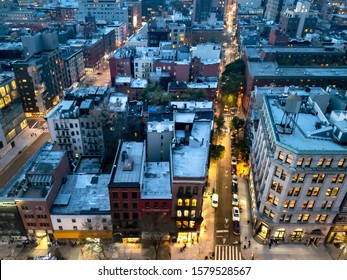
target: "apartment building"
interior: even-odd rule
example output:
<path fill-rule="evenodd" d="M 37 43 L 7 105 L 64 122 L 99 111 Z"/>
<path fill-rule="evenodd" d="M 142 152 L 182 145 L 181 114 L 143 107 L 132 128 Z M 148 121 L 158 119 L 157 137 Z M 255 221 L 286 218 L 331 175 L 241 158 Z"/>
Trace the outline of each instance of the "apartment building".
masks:
<path fill-rule="evenodd" d="M 252 201 L 253 233 L 255 237 L 267 243 L 271 238 L 282 240 L 286 242 L 293 242 L 318 245 L 324 243 L 329 233 L 331 242 L 336 235 L 334 228 L 341 233 L 340 227 L 346 223 L 342 218 L 338 220 L 339 213 L 344 206 L 347 192 L 346 169 L 347 160 L 346 137 L 345 132 L 342 128 L 347 124 L 344 118 L 346 111 L 333 110 L 327 115 L 327 109 L 330 98 L 330 94 L 319 88 L 312 88 L 308 89 L 287 88 L 256 88 L 253 94 L 254 102 L 252 106 L 254 110 L 251 128 L 251 134 L 253 138 L 250 161 L 251 170 L 249 175 Z M 339 226 L 333 226 L 337 219 Z"/>

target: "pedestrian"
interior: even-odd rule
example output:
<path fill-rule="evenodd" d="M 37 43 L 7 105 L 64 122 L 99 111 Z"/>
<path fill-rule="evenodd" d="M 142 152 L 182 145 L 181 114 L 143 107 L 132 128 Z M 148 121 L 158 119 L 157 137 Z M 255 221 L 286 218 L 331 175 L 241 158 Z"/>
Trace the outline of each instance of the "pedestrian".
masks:
<path fill-rule="evenodd" d="M 247 240 L 247 236 L 245 236 L 245 242 Z"/>
<path fill-rule="evenodd" d="M 244 244 L 243 248 L 246 249 L 247 248 L 245 244 Z"/>
<path fill-rule="evenodd" d="M 250 222 L 251 221 L 247 220 L 247 224 L 250 224 Z"/>
<path fill-rule="evenodd" d="M 251 245 L 251 241 L 249 239 L 248 243 L 248 247 L 252 246 Z"/>
<path fill-rule="evenodd" d="M 272 243 L 273 242 L 269 242 L 269 249 L 271 249 Z"/>

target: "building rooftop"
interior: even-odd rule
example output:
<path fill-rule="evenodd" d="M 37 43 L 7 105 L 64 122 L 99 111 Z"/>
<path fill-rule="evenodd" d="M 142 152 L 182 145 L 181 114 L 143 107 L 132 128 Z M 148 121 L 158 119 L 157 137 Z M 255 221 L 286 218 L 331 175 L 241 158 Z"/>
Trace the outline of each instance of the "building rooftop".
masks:
<path fill-rule="evenodd" d="M 343 78 L 347 77 L 347 67 L 302 67 L 288 66 L 284 67 L 278 66 L 278 64 L 274 62 L 248 62 L 248 68 L 251 76 L 264 77 L 271 77 L 271 78 L 275 76 L 280 77 L 289 77 L 287 78 L 293 77 L 297 78 L 298 77 L 308 76 L 321 77 L 335 77 L 333 78 L 343 77 Z"/>
<path fill-rule="evenodd" d="M 171 107 L 172 106 L 174 106 L 178 109 L 203 109 L 207 108 L 209 109 L 213 109 L 213 102 L 211 101 L 207 101 L 208 100 L 204 101 L 174 101 L 170 102 Z"/>
<path fill-rule="evenodd" d="M 117 84 L 118 83 L 130 83 L 132 78 L 130 77 L 117 76 L 115 79 L 115 83 Z"/>
<path fill-rule="evenodd" d="M 96 156 L 93 157 L 87 156 L 88 157 L 82 156 L 79 161 L 74 172 L 82 174 L 82 173 L 86 174 L 87 173 L 93 173 L 95 174 L 100 172 L 101 162 L 102 164 L 102 157 Z"/>
<path fill-rule="evenodd" d="M 131 82 L 131 88 L 145 88 L 147 86 L 148 82 L 146 79 L 142 79 L 138 78 L 136 79 L 132 79 Z"/>
<path fill-rule="evenodd" d="M 176 113 L 175 122 L 178 123 L 192 123 L 194 122 L 195 114 L 196 113 Z"/>
<path fill-rule="evenodd" d="M 192 83 L 187 83 L 187 87 L 190 88 L 204 88 L 202 89 L 209 88 L 215 88 L 215 90 L 218 86 L 218 82 L 204 82 L 200 83 L 190 82 Z"/>
<path fill-rule="evenodd" d="M 173 166 L 173 172 L 174 177 L 180 177 L 197 178 L 206 177 L 207 173 L 208 160 L 209 156 L 209 148 L 212 125 L 211 121 L 194 122 L 192 129 L 191 134 L 189 141 L 189 145 L 178 145 L 172 150 Z M 177 130 L 176 137 L 178 133 L 179 134 Z"/>
<path fill-rule="evenodd" d="M 73 215 L 86 213 L 109 213 L 110 211 L 108 185 L 110 178 L 110 174 L 73 174 L 67 176 L 67 180 L 61 188 L 55 200 L 51 209 L 51 214 L 56 215 L 60 214 L 63 215 Z"/>
<path fill-rule="evenodd" d="M 145 144 L 142 142 L 122 142 L 120 153 L 113 171 L 112 171 L 114 175 L 112 179 L 111 179 L 113 183 L 117 183 L 127 188 L 127 183 L 133 183 L 137 184 L 142 181 L 143 167 L 144 162 L 145 158 Z"/>
<path fill-rule="evenodd" d="M 128 100 L 128 96 L 126 94 L 120 93 L 114 93 L 113 95 L 112 93 L 109 99 L 109 109 L 114 112 L 125 112 L 126 110 Z"/>
<path fill-rule="evenodd" d="M 75 102 L 71 100 L 64 100 L 59 103 L 50 111 L 46 114 L 45 118 L 48 119 L 52 118 L 50 119 L 73 118 L 77 118 L 77 114 L 75 114 L 74 110 L 75 106 Z"/>
<path fill-rule="evenodd" d="M 281 104 L 278 98 L 273 96 L 265 96 L 264 105 L 270 117 L 272 130 L 276 144 L 292 151 L 298 154 L 347 154 L 347 146 L 338 143 L 333 141 L 331 136 L 329 136 L 332 130 L 332 126 L 327 120 L 319 109 L 312 103 L 305 105 L 306 109 L 308 107 L 313 109 L 308 111 L 300 110 L 298 114 L 298 118 L 296 124 L 292 133 L 285 134 L 281 133 L 282 131 L 279 126 L 285 113 L 284 111 L 285 105 Z M 318 127 L 316 123 L 322 123 L 324 124 Z"/>
<path fill-rule="evenodd" d="M 156 132 L 160 133 L 164 131 L 173 131 L 174 127 L 174 123 L 173 121 L 169 121 L 165 120 L 166 121 L 159 121 L 161 122 L 156 121 L 152 121 L 148 122 L 147 128 L 148 132 Z"/>
<path fill-rule="evenodd" d="M 143 186 L 141 190 L 141 199 L 172 199 L 171 188 L 171 183 L 170 162 L 145 162 L 145 170 Z"/>

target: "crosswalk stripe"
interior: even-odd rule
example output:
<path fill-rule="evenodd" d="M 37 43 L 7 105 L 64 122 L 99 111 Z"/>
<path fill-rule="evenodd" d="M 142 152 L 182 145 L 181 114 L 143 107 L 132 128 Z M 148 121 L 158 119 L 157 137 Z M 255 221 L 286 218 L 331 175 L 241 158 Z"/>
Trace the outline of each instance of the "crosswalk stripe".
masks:
<path fill-rule="evenodd" d="M 215 260 L 242 260 L 242 257 L 239 246 L 221 245 L 216 245 L 215 248 Z"/>

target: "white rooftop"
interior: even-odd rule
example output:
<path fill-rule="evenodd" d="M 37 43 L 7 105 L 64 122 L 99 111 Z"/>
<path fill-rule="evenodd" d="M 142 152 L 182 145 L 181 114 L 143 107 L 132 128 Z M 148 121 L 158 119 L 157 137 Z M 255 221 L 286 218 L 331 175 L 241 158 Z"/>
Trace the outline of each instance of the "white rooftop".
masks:
<path fill-rule="evenodd" d="M 141 199 L 172 199 L 171 189 L 171 185 L 170 162 L 146 162 L 145 164 L 146 168 L 145 169 L 143 189 L 141 191 Z"/>
<path fill-rule="evenodd" d="M 178 123 L 193 123 L 193 121 L 194 123 L 195 113 L 176 113 L 176 117 L 175 121 Z"/>
<path fill-rule="evenodd" d="M 211 121 L 204 121 L 202 122 L 194 122 L 189 143 L 189 145 L 181 145 L 177 146 L 172 150 L 173 162 L 173 171 L 175 177 L 183 177 L 198 178 L 205 177 L 207 173 L 207 169 L 209 153 L 209 143 L 211 131 Z"/>
<path fill-rule="evenodd" d="M 148 132 L 156 132 L 160 133 L 164 131 L 173 131 L 174 127 L 174 123 L 173 121 L 169 121 L 163 120 L 165 121 L 157 122 L 159 121 L 154 121 L 148 122 L 148 127 L 147 125 Z"/>

